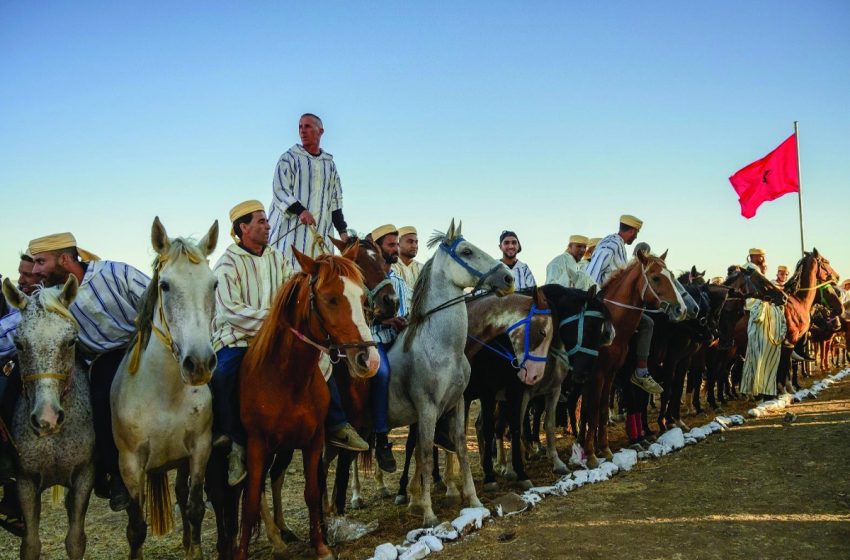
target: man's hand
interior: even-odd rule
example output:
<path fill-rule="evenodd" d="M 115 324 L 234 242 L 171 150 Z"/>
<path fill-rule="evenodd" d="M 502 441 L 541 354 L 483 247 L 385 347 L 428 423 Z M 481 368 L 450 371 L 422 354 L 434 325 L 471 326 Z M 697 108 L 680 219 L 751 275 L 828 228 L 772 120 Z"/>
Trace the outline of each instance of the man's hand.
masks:
<path fill-rule="evenodd" d="M 309 211 L 305 209 L 299 215 L 299 219 L 302 224 L 307 225 L 314 225 L 316 224 L 315 220 L 313 216 Z"/>
<path fill-rule="evenodd" d="M 394 317 L 386 320 L 381 323 L 391 327 L 398 332 L 404 329 L 407 325 L 407 319 L 404 317 Z"/>

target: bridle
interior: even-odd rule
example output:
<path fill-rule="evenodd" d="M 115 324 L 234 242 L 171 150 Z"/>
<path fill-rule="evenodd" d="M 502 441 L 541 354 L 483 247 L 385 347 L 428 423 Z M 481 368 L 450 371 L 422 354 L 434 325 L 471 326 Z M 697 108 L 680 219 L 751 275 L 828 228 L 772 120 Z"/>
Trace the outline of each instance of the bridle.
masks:
<path fill-rule="evenodd" d="M 603 298 L 603 301 L 622 308 L 641 311 L 645 313 L 667 313 L 670 306 L 669 302 L 664 301 L 657 293 L 651 285 L 648 278 L 647 271 L 648 267 L 641 263 L 641 268 L 643 283 L 643 287 L 641 291 L 641 300 L 645 301 L 647 289 L 648 289 L 658 303 L 658 309 L 649 309 L 645 307 L 634 306 L 606 298 Z"/>
<path fill-rule="evenodd" d="M 577 321 L 577 337 L 575 345 L 569 350 L 564 351 L 559 349 L 552 349 L 556 355 L 562 352 L 568 357 L 580 352 L 594 357 L 598 357 L 599 351 L 595 349 L 588 348 L 583 345 L 584 329 L 584 324 L 585 318 L 590 317 L 606 320 L 604 315 L 601 311 L 588 310 L 588 301 L 582 307 L 581 311 L 562 320 L 559 325 L 559 328 L 571 323 Z"/>
<path fill-rule="evenodd" d="M 551 315 L 552 311 L 548 309 L 540 309 L 536 307 L 536 304 L 532 303 L 529 313 L 525 318 L 518 321 L 507 328 L 504 334 L 510 336 L 511 332 L 520 327 L 525 325 L 523 355 L 521 360 L 511 352 L 500 348 L 495 348 L 484 341 L 468 334 L 468 338 L 480 344 L 510 362 L 512 367 L 517 370 L 525 369 L 525 365 L 528 361 L 537 362 L 545 362 L 548 357 L 535 355 L 531 352 L 530 343 L 530 335 L 533 318 L 537 315 Z"/>

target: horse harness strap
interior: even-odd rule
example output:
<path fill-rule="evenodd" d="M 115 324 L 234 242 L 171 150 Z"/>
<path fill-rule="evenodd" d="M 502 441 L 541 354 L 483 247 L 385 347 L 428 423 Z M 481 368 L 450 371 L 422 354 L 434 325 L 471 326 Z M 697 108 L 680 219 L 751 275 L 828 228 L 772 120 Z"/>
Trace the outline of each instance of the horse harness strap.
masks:
<path fill-rule="evenodd" d="M 70 373 L 46 372 L 41 372 L 25 375 L 21 375 L 21 384 L 44 379 L 53 379 L 64 382 L 61 395 L 63 397 L 67 394 L 70 389 L 71 381 L 73 375 L 73 371 Z M 24 387 L 23 391 L 26 395 L 26 390 Z"/>
<path fill-rule="evenodd" d="M 512 367 L 518 370 L 522 369 L 527 361 L 542 362 L 546 361 L 548 357 L 542 356 L 537 356 L 531 353 L 530 346 L 530 338 L 531 322 L 535 315 L 551 315 L 551 310 L 538 308 L 533 303 L 527 316 L 523 320 L 518 321 L 507 328 L 504 334 L 509 335 L 514 330 L 525 324 L 523 357 L 521 361 L 512 353 L 501 348 L 497 349 L 472 335 L 468 335 L 468 338 L 478 343 L 505 359 L 511 362 Z"/>
<path fill-rule="evenodd" d="M 310 290 L 310 307 L 317 317 L 320 327 L 326 336 L 327 343 L 326 347 L 313 341 L 303 334 L 291 327 L 290 328 L 293 333 L 300 340 L 310 345 L 329 356 L 331 363 L 338 363 L 343 356 L 342 350 L 351 349 L 364 349 L 370 347 L 378 347 L 374 341 L 368 341 L 344 343 L 339 344 L 333 343 L 332 339 L 325 325 L 324 319 L 316 303 L 315 284 L 318 279 L 316 275 L 312 275 L 309 282 Z M 331 354 L 336 349 L 336 355 Z"/>
<path fill-rule="evenodd" d="M 572 322 L 577 321 L 577 337 L 575 346 L 571 349 L 563 353 L 568 357 L 580 352 L 596 357 L 599 353 L 598 350 L 591 349 L 583 346 L 584 322 L 586 317 L 592 317 L 599 318 L 604 320 L 604 315 L 598 311 L 587 311 L 587 304 L 585 304 L 580 312 L 564 319 L 559 323 L 559 328 Z"/>
<path fill-rule="evenodd" d="M 387 286 L 391 286 L 393 284 L 389 278 L 385 278 L 385 279 L 378 283 L 374 288 L 370 289 L 367 288 L 366 292 L 367 304 L 370 308 L 374 307 L 374 300 L 380 290 Z"/>

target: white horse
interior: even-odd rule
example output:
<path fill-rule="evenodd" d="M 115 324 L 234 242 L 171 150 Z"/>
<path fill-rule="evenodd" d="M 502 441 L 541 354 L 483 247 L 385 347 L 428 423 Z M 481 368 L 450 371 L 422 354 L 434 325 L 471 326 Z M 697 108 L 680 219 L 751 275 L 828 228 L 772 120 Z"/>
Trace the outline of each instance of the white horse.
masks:
<path fill-rule="evenodd" d="M 119 453 L 120 472 L 131 496 L 127 532 L 131 559 L 141 558 L 147 527 L 144 517 L 146 493 L 151 500 L 150 515 L 153 535 L 163 534 L 171 529 L 171 508 L 167 474 L 170 469 L 178 468 L 175 489 L 183 521 L 183 545 L 187 558 L 201 558 L 200 531 L 205 509 L 203 497 L 203 479 L 211 448 L 211 394 L 207 384 L 216 365 L 216 357 L 211 344 L 216 281 L 206 258 L 214 251 L 218 236 L 218 221 L 214 223 L 204 238 L 197 244 L 182 238 L 170 239 L 157 217 L 152 225 L 152 245 L 158 256 L 155 261 L 153 278 L 144 298 L 138 321 L 141 330 L 119 367 L 111 389 L 113 432 Z"/>
<path fill-rule="evenodd" d="M 429 248 L 438 244 L 438 250 L 423 268 L 414 290 L 409 326 L 404 330 L 388 353 L 391 369 L 389 396 L 389 422 L 392 428 L 417 423 L 418 433 L 416 463 L 419 468 L 422 493 L 420 500 L 411 500 L 411 507 L 422 507 L 424 526 L 434 526 L 439 522 L 432 509 L 431 495 L 432 452 L 437 421 L 443 416 L 448 422 L 449 434 L 457 450 L 462 478 L 462 492 L 471 507 L 480 507 L 467 457 L 463 393 L 470 379 L 470 365 L 464 353 L 468 327 L 467 311 L 464 302 L 464 289 L 474 287 L 508 291 L 513 290 L 513 278 L 507 267 L 464 239 L 461 234 L 461 226 L 452 222 L 446 235 L 436 234 L 429 242 Z"/>
<path fill-rule="evenodd" d="M 21 311 L 21 321 L 15 335 L 23 389 L 22 397 L 18 400 L 12 426 L 12 435 L 19 449 L 19 469 L 17 483 L 26 530 L 20 549 L 21 559 L 34 560 L 40 557 L 39 527 L 42 491 L 53 484 L 70 488 L 65 500 L 69 523 L 65 544 L 68 557 L 75 560 L 83 558 L 86 545 L 84 523 L 94 479 L 94 433 L 88 377 L 83 363 L 74 353 L 79 327 L 68 309 L 76 296 L 78 288 L 77 278 L 70 274 L 63 287 L 45 288 L 28 297 L 12 285 L 8 278 L 3 282 L 3 292 L 10 303 Z"/>

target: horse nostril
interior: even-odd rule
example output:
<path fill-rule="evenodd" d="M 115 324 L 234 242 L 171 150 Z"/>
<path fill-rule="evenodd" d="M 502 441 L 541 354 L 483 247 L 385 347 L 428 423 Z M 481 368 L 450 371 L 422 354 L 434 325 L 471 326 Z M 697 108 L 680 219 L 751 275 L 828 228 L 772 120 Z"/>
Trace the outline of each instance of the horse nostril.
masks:
<path fill-rule="evenodd" d="M 213 371 L 216 369 L 217 365 L 217 357 L 215 353 L 214 352 L 208 360 L 207 363 L 209 371 Z"/>
<path fill-rule="evenodd" d="M 514 280 L 512 275 L 505 275 L 504 280 L 507 286 L 508 285 L 509 286 L 513 284 Z"/>
<path fill-rule="evenodd" d="M 182 363 L 182 367 L 184 371 L 189 372 L 195 372 L 195 364 L 194 359 L 190 356 L 186 356 Z"/>
<path fill-rule="evenodd" d="M 32 414 L 30 418 L 31 424 L 36 430 L 40 429 L 40 423 L 36 415 L 37 414 Z"/>
<path fill-rule="evenodd" d="M 61 426 L 63 424 L 65 416 L 64 411 L 60 409 L 57 414 L 57 426 Z"/>
<path fill-rule="evenodd" d="M 368 356 L 366 352 L 359 352 L 355 358 L 355 362 L 358 367 L 362 369 L 368 369 Z"/>

